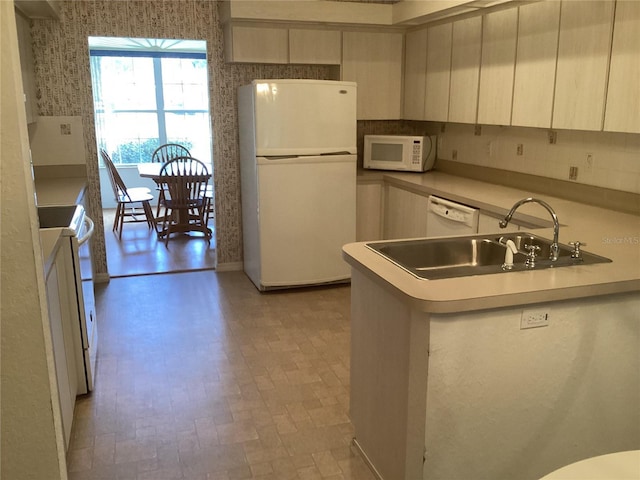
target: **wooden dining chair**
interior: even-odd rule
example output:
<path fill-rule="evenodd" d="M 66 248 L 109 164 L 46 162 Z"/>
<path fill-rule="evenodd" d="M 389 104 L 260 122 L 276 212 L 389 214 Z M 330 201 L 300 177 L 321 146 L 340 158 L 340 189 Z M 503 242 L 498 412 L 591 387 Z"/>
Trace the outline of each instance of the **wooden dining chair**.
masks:
<path fill-rule="evenodd" d="M 187 147 L 174 143 L 166 143 L 156 148 L 152 154 L 151 161 L 153 163 L 163 163 L 163 164 L 172 159 L 181 156 L 191 156 L 191 154 Z M 160 213 L 161 204 L 165 196 L 163 191 L 159 184 L 157 185 L 158 195 L 158 199 L 156 211 L 156 217 L 158 217 Z"/>
<path fill-rule="evenodd" d="M 102 148 L 100 153 L 107 170 L 117 206 L 112 230 L 122 237 L 122 231 L 124 223 L 141 222 L 146 222 L 150 228 L 156 228 L 156 224 L 150 202 L 154 198 L 149 189 L 145 187 L 139 187 L 127 188 L 125 184 L 107 152 Z M 138 210 L 142 207 L 142 211 Z"/>
<path fill-rule="evenodd" d="M 204 194 L 205 200 L 205 224 L 208 224 L 213 219 L 215 219 L 215 200 L 214 189 L 212 185 L 208 185 Z"/>
<path fill-rule="evenodd" d="M 165 239 L 166 246 L 172 233 L 202 232 L 208 243 L 211 237 L 211 230 L 207 227 L 205 219 L 205 210 L 207 203 L 205 195 L 210 174 L 204 163 L 190 156 L 180 156 L 165 163 L 160 170 L 159 183 L 166 194 L 160 206 L 165 210 L 161 216 L 162 222 L 160 233 Z"/>
<path fill-rule="evenodd" d="M 152 157 L 151 159 L 152 163 L 165 163 L 170 160 L 177 157 L 182 156 L 191 156 L 191 154 L 187 147 L 179 144 L 173 143 L 168 143 L 160 146 L 152 152 Z"/>

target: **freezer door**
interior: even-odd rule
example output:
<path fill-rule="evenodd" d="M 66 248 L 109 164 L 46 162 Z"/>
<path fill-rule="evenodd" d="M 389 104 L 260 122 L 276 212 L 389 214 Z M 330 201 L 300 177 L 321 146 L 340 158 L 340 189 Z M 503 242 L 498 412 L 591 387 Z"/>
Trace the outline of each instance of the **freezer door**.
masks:
<path fill-rule="evenodd" d="M 258 207 L 260 246 L 260 278 L 258 288 L 264 289 L 287 286 L 311 285 L 350 279 L 350 268 L 342 258 L 342 245 L 355 241 L 356 155 L 335 156 L 277 160 L 258 158 L 258 173 L 259 203 Z"/>
<path fill-rule="evenodd" d="M 255 111 L 255 136 L 257 156 L 304 155 L 314 155 L 326 153 L 346 152 L 352 154 L 356 154 L 356 84 L 352 82 L 320 81 L 314 80 L 282 80 L 276 81 L 265 80 L 252 82 Z"/>

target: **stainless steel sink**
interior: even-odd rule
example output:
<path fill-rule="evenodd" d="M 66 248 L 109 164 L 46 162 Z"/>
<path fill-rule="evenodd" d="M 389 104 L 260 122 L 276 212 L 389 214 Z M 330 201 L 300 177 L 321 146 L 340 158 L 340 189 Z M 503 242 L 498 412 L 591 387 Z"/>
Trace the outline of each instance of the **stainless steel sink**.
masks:
<path fill-rule="evenodd" d="M 77 223 L 77 219 L 82 213 L 82 208 L 77 205 L 56 205 L 52 206 L 38 206 L 37 209 L 40 227 L 41 228 L 49 228 L 72 227 Z"/>
<path fill-rule="evenodd" d="M 582 250 L 579 258 L 572 258 L 573 248 L 567 245 L 560 244 L 558 261 L 549 260 L 550 248 L 552 241 L 529 233 L 520 233 L 497 236 L 478 235 L 462 237 L 421 239 L 411 240 L 368 243 L 367 247 L 417 277 L 427 279 L 438 279 L 506 272 L 502 268 L 505 258 L 506 248 L 503 242 L 509 239 L 515 243 L 518 252 L 513 255 L 514 266 L 510 271 L 536 270 L 550 268 L 608 262 L 612 260 Z M 540 247 L 534 268 L 524 266 L 527 256 L 526 245 L 535 245 Z"/>

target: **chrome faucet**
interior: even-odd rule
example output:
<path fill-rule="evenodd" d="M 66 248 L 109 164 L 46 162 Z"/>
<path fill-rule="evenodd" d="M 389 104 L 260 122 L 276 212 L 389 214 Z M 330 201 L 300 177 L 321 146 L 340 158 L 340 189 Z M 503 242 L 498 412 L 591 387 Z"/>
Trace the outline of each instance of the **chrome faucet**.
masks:
<path fill-rule="evenodd" d="M 557 261 L 559 252 L 559 246 L 558 242 L 559 234 L 559 222 L 556 214 L 549 204 L 537 198 L 529 197 L 518 201 L 514 204 L 509 212 L 504 219 L 499 222 L 500 228 L 505 228 L 511 220 L 514 213 L 521 205 L 532 202 L 537 203 L 545 208 L 551 216 L 553 220 L 554 235 L 553 236 L 553 242 L 550 247 L 550 261 Z"/>

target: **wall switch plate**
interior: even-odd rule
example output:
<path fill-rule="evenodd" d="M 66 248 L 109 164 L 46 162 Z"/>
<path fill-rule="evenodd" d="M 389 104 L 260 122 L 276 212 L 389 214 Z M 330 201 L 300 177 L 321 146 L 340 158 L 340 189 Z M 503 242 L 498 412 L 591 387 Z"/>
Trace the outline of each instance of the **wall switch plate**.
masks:
<path fill-rule="evenodd" d="M 527 309 L 522 312 L 520 329 L 524 329 L 542 327 L 549 325 L 550 315 L 550 309 Z"/>
<path fill-rule="evenodd" d="M 523 144 L 517 144 L 517 154 L 518 156 L 522 156 L 523 154 Z"/>
<path fill-rule="evenodd" d="M 475 125 L 474 128 L 474 135 L 476 136 L 480 136 L 481 134 L 481 125 Z"/>
<path fill-rule="evenodd" d="M 549 131 L 548 134 L 549 144 L 556 144 L 557 140 L 557 132 L 553 131 Z"/>

